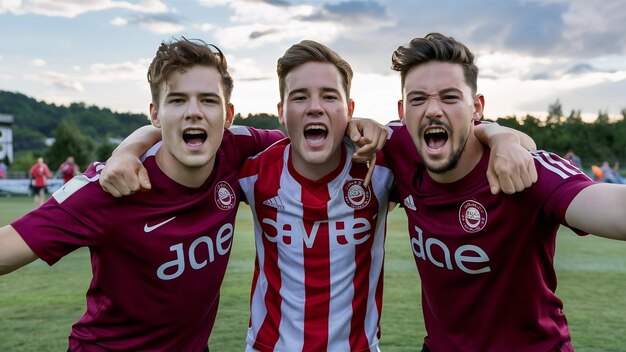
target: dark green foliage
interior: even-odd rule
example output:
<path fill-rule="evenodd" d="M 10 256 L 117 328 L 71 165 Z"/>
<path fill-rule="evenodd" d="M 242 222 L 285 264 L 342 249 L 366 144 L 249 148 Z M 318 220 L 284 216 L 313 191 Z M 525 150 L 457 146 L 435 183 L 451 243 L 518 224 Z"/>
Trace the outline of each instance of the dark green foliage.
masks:
<path fill-rule="evenodd" d="M 285 127 L 279 124 L 278 116 L 274 115 L 270 115 L 263 113 L 260 114 L 248 114 L 247 118 L 242 118 L 240 114 L 236 114 L 234 119 L 233 124 L 238 125 L 251 126 L 256 128 L 265 129 L 279 129 L 286 133 Z"/>
<path fill-rule="evenodd" d="M 617 120 L 611 120 L 606 112 L 599 111 L 598 116 L 593 122 L 583 122 L 580 110 L 572 110 L 568 117 L 563 116 L 562 107 L 558 99 L 554 104 L 550 104 L 548 108 L 548 115 L 545 121 L 529 115 L 519 119 L 514 116 L 495 119 L 500 125 L 516 129 L 525 133 L 533 138 L 538 148 L 554 152 L 562 156 L 571 149 L 581 158 L 585 169 L 594 164 L 598 165 L 607 160 L 611 165 L 618 160 L 622 165 L 626 165 L 626 109 L 621 110 L 622 117 Z"/>
<path fill-rule="evenodd" d="M 74 156 L 76 163 L 83 171 L 93 158 L 93 143 L 90 138 L 81 132 L 73 121 L 64 118 L 57 127 L 55 134 L 55 143 L 46 151 L 45 158 L 50 168 L 54 171 L 65 161 L 68 156 Z"/>
<path fill-rule="evenodd" d="M 13 129 L 14 133 L 14 153 L 30 151 L 36 154 L 43 154 L 47 148 L 44 143 L 45 138 L 52 138 L 62 120 L 72 121 L 81 133 L 94 141 L 96 145 L 106 141 L 110 137 L 125 137 L 139 127 L 149 123 L 146 115 L 126 113 L 119 113 L 94 106 L 87 106 L 83 103 L 74 103 L 69 106 L 58 106 L 33 99 L 22 94 L 4 91 L 0 91 L 0 113 L 14 115 Z"/>

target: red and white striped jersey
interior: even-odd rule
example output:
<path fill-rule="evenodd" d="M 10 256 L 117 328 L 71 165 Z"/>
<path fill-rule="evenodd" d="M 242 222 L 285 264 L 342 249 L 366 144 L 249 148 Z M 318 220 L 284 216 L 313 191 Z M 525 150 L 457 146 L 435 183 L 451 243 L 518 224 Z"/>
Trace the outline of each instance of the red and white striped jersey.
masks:
<path fill-rule="evenodd" d="M 354 151 L 351 142 L 345 142 L 339 167 L 329 175 L 317 181 L 306 179 L 296 172 L 291 162 L 289 140 L 285 139 L 245 163 L 241 174 L 240 185 L 253 211 L 257 254 L 251 296 L 251 314 L 246 351 L 378 351 L 380 315 L 382 304 L 384 244 L 389 191 L 395 179 L 380 157 L 369 187 L 362 187 L 367 170 L 366 164 L 352 163 L 351 156 Z"/>

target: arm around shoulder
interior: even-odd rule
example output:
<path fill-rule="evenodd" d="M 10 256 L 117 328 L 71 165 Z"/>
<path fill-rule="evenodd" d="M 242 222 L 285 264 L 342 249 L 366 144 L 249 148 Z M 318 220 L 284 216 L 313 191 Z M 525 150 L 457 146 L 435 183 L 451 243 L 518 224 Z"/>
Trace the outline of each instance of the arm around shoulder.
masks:
<path fill-rule="evenodd" d="M 626 240 L 626 185 L 603 183 L 597 183 L 582 190 L 571 202 L 566 212 L 566 220 L 568 225 L 598 236 L 603 237 L 621 240 Z"/>
<path fill-rule="evenodd" d="M 10 224 L 0 228 L 0 276 L 11 272 L 37 259 L 36 255 L 26 243 L 15 229 Z"/>

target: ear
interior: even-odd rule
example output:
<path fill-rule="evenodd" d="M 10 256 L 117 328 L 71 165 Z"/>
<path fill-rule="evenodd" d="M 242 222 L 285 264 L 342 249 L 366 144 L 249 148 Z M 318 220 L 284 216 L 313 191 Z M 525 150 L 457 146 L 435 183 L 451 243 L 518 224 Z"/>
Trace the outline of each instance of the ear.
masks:
<path fill-rule="evenodd" d="M 474 97 L 474 101 L 473 105 L 474 109 L 473 116 L 473 120 L 479 120 L 483 117 L 484 107 L 485 102 L 484 97 L 482 94 L 476 94 Z"/>
<path fill-rule="evenodd" d="M 225 124 L 224 128 L 228 128 L 232 125 L 234 117 L 234 105 L 231 103 L 229 103 L 227 107 Z"/>
<path fill-rule="evenodd" d="M 348 120 L 349 122 L 352 118 L 355 106 L 355 103 L 353 99 L 350 99 L 348 103 Z"/>
<path fill-rule="evenodd" d="M 283 108 L 283 104 L 282 102 L 278 102 L 277 104 L 277 108 L 279 120 L 280 125 L 285 125 L 285 120 L 283 114 L 284 113 Z"/>
<path fill-rule="evenodd" d="M 160 122 L 158 115 L 158 108 L 154 103 L 150 103 L 149 109 L 150 113 L 150 118 L 151 122 L 154 127 L 159 128 L 161 127 Z"/>
<path fill-rule="evenodd" d="M 403 101 L 401 98 L 397 103 L 398 116 L 401 121 L 403 124 L 405 123 L 404 118 L 404 112 Z"/>

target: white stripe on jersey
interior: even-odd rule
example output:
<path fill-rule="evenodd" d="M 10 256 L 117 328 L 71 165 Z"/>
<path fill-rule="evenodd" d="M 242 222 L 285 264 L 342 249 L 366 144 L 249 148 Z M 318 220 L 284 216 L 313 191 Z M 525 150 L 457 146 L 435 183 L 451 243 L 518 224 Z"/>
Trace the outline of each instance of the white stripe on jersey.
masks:
<path fill-rule="evenodd" d="M 291 247 L 293 251 L 297 251 L 300 255 L 294 255 L 288 251 L 280 251 L 282 246 L 278 244 L 278 267 L 281 273 L 281 286 L 280 295 L 283 299 L 280 307 L 281 313 L 281 322 L 279 328 L 279 338 L 274 349 L 278 351 L 302 350 L 304 339 L 302 328 L 304 324 L 304 316 L 305 298 L 301 295 L 305 290 L 304 280 L 301 279 L 305 277 L 304 248 L 305 242 L 297 238 L 292 238 Z M 278 212 L 278 220 L 287 223 L 294 223 L 294 219 L 303 219 L 301 196 L 302 192 L 300 184 L 293 179 L 287 170 L 286 163 L 280 177 L 280 189 L 278 193 L 288 211 Z M 284 150 L 283 160 L 288 160 L 290 146 Z M 296 232 L 305 232 L 304 229 L 296 229 Z"/>
<path fill-rule="evenodd" d="M 532 153 L 533 158 L 535 159 L 547 169 L 560 176 L 561 178 L 566 179 L 571 176 L 580 174 L 585 175 L 582 171 L 579 170 L 566 160 L 563 159 L 557 155 L 552 153 L 541 150 Z"/>
<path fill-rule="evenodd" d="M 231 125 L 231 128 L 230 126 L 229 131 L 235 135 L 239 135 L 250 136 L 252 135 L 250 131 L 247 126 L 235 125 Z"/>

